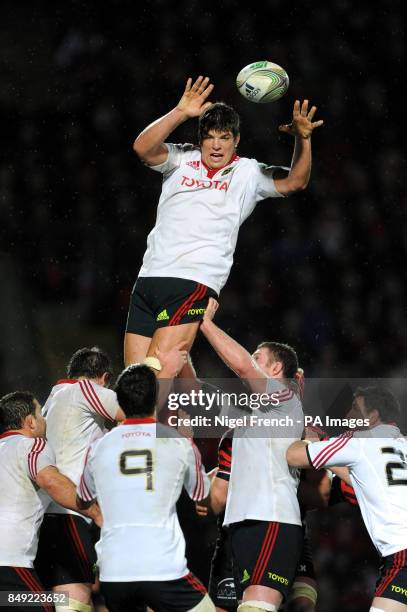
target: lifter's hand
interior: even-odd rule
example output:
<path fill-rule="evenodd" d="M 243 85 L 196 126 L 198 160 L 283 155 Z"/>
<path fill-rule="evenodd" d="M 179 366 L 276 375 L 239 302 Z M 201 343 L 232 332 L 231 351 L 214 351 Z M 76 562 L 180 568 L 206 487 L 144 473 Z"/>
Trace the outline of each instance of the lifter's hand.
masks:
<path fill-rule="evenodd" d="M 205 312 L 203 317 L 203 321 L 210 321 L 214 318 L 216 311 L 219 307 L 219 303 L 213 298 L 209 298 L 207 308 L 206 306 Z"/>
<path fill-rule="evenodd" d="M 184 93 L 177 106 L 178 109 L 190 118 L 194 117 L 198 117 L 206 111 L 212 104 L 211 102 L 205 102 L 215 86 L 209 83 L 209 77 L 199 76 L 196 81 L 192 85 L 192 78 L 188 78 Z"/>
<path fill-rule="evenodd" d="M 162 367 L 162 371 L 165 371 L 166 377 L 171 378 L 177 376 L 180 371 L 187 362 L 187 356 L 188 354 L 186 350 L 181 350 L 185 343 L 181 343 L 172 349 L 166 352 L 162 351 L 161 352 L 157 346 L 156 355 L 160 362 Z"/>
<path fill-rule="evenodd" d="M 294 104 L 293 113 L 293 119 L 291 123 L 286 125 L 279 125 L 279 131 L 305 139 L 309 139 L 314 129 L 323 125 L 323 119 L 315 122 L 312 121 L 317 109 L 316 105 L 311 107 L 310 111 L 308 111 L 309 100 L 304 100 L 301 106 L 299 100 L 296 100 Z"/>

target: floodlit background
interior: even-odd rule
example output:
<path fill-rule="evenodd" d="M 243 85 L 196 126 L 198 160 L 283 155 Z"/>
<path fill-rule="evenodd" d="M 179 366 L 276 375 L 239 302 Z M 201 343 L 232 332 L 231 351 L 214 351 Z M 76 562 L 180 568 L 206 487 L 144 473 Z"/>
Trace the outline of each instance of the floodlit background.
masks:
<path fill-rule="evenodd" d="M 133 139 L 144 126 L 176 105 L 188 76 L 209 75 L 216 86 L 211 100 L 223 100 L 235 106 L 242 118 L 241 155 L 276 164 L 290 163 L 292 140 L 276 131 L 279 124 L 289 122 L 295 98 L 309 98 L 326 124 L 313 137 L 314 164 L 310 189 L 285 201 L 263 201 L 242 228 L 231 276 L 223 292 L 217 322 L 252 351 L 260 340 L 288 341 L 297 349 L 307 376 L 405 376 L 407 335 L 406 310 L 407 198 L 405 128 L 405 100 L 400 96 L 405 79 L 406 35 L 401 2 L 373 4 L 338 0 L 325 3 L 298 3 L 275 0 L 259 3 L 176 1 L 35 2 L 3 0 L 0 18 L 0 108 L 2 116 L 0 178 L 0 339 L 0 394 L 19 388 L 31 388 L 44 400 L 54 379 L 62 376 L 67 359 L 78 347 L 97 344 L 109 351 L 120 371 L 122 339 L 130 293 L 141 263 L 148 231 L 153 227 L 161 178 L 141 165 L 131 149 Z M 350 510 L 324 512 L 314 535 L 321 593 L 319 610 L 367 611 L 377 561 Z M 267 106 L 248 103 L 235 89 L 234 77 L 245 64 L 266 58 L 285 67 L 292 81 L 286 97 Z M 201 338 L 192 352 L 200 376 L 227 376 L 227 371 Z M 190 120 L 170 138 L 173 142 L 195 141 L 197 124 Z"/>

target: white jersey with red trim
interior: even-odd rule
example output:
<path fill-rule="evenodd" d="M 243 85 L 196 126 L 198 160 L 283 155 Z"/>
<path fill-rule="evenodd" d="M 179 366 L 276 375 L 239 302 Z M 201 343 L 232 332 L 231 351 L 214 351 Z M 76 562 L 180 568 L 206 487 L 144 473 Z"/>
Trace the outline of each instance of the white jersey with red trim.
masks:
<path fill-rule="evenodd" d="M 185 541 L 179 524 L 175 506 L 184 485 L 191 499 L 198 501 L 208 496 L 210 485 L 202 465 L 199 451 L 191 441 L 181 436 L 174 430 L 156 423 L 154 419 L 129 419 L 94 444 L 89 453 L 78 491 L 79 497 L 86 501 L 97 498 L 104 518 L 100 541 L 96 545 L 101 580 L 111 582 L 175 580 L 188 574 L 185 556 Z"/>
<path fill-rule="evenodd" d="M 276 167 L 262 164 L 253 159 L 234 157 L 228 165 L 217 170 L 211 170 L 202 163 L 200 149 L 190 144 L 179 145 L 166 143 L 168 158 L 163 164 L 149 167 L 163 174 L 163 186 L 158 206 L 156 223 L 147 240 L 147 248 L 139 274 L 143 277 L 172 277 L 188 279 L 204 284 L 219 293 L 226 282 L 230 272 L 240 226 L 253 211 L 257 202 L 269 197 L 282 197 L 275 187 L 273 176 Z"/>
<path fill-rule="evenodd" d="M 368 532 L 374 544 L 383 557 L 407 548 L 407 441 L 396 426 L 382 424 L 366 431 L 347 432 L 337 438 L 332 438 L 328 441 L 316 442 L 308 445 L 307 452 L 311 464 L 317 469 L 324 467 L 345 466 L 349 468 L 350 479 Z"/>
<path fill-rule="evenodd" d="M 43 518 L 44 508 L 48 502 L 43 492 L 35 483 L 38 472 L 50 465 L 55 466 L 55 454 L 44 438 L 30 438 L 15 432 L 5 432 L 0 438 L 0 566 L 26 567 L 32 568 L 37 549 L 38 537 L 38 531 Z"/>
<path fill-rule="evenodd" d="M 284 387 L 272 378 L 269 385 L 274 403 L 278 400 L 278 404 L 265 412 L 255 411 L 259 424 L 236 428 L 233 435 L 231 472 L 229 482 L 224 524 L 228 525 L 246 520 L 260 520 L 302 525 L 297 493 L 299 478 L 299 470 L 289 467 L 286 460 L 286 451 L 294 440 L 301 437 L 304 425 L 303 411 L 301 401 L 291 388 Z M 272 426 L 265 419 L 271 420 Z"/>
<path fill-rule="evenodd" d="M 43 414 L 46 419 L 47 427 L 47 438 L 55 452 L 58 470 L 78 485 L 83 469 L 86 453 L 90 445 L 104 434 L 105 430 L 104 424 L 106 420 L 114 421 L 116 415 L 119 408 L 115 392 L 87 379 L 68 379 L 59 381 L 53 388 L 43 408 Z M 47 513 L 78 514 L 51 501 Z"/>

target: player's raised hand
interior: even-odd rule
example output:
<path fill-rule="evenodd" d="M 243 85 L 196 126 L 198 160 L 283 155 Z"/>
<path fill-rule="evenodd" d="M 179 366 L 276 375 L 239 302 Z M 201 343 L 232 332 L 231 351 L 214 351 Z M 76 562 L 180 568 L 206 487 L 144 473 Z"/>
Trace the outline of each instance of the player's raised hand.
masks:
<path fill-rule="evenodd" d="M 219 307 L 219 303 L 213 298 L 209 298 L 208 304 L 205 310 L 205 312 L 203 318 L 204 321 L 212 320 L 214 318 L 216 311 Z"/>
<path fill-rule="evenodd" d="M 214 84 L 209 84 L 210 79 L 207 77 L 199 76 L 193 84 L 192 82 L 192 78 L 188 78 L 185 90 L 177 106 L 177 108 L 189 117 L 198 117 L 206 111 L 213 103 L 206 101 L 214 88 Z"/>
<path fill-rule="evenodd" d="M 294 104 L 292 122 L 289 124 L 279 126 L 279 131 L 306 139 L 309 139 L 314 129 L 323 125 L 323 120 L 313 121 L 314 116 L 317 110 L 317 106 L 312 106 L 310 110 L 308 110 L 309 104 L 309 100 L 304 100 L 301 105 L 300 100 L 296 100 Z"/>

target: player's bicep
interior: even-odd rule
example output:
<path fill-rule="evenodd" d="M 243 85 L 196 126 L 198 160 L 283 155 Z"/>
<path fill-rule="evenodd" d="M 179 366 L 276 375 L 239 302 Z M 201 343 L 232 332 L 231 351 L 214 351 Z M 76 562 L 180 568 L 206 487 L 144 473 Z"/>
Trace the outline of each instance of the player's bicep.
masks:
<path fill-rule="evenodd" d="M 167 162 L 168 156 L 168 148 L 164 144 L 160 144 L 157 148 L 150 152 L 146 152 L 142 157 L 140 157 L 141 161 L 152 169 L 154 170 L 161 171 L 156 167 L 161 166 Z"/>
<path fill-rule="evenodd" d="M 264 164 L 258 164 L 258 169 L 256 176 L 256 202 L 268 198 L 272 198 L 283 197 L 288 194 L 285 188 L 285 183 L 287 180 L 287 173 L 289 172 L 289 168 L 278 166 L 268 166 Z"/>
<path fill-rule="evenodd" d="M 311 464 L 315 469 L 319 469 L 323 467 L 331 467 L 336 466 L 341 467 L 354 465 L 358 461 L 360 454 L 360 444 L 358 440 L 353 437 L 353 432 L 346 432 L 340 436 L 329 440 L 312 443 L 307 446 L 307 453 Z"/>

